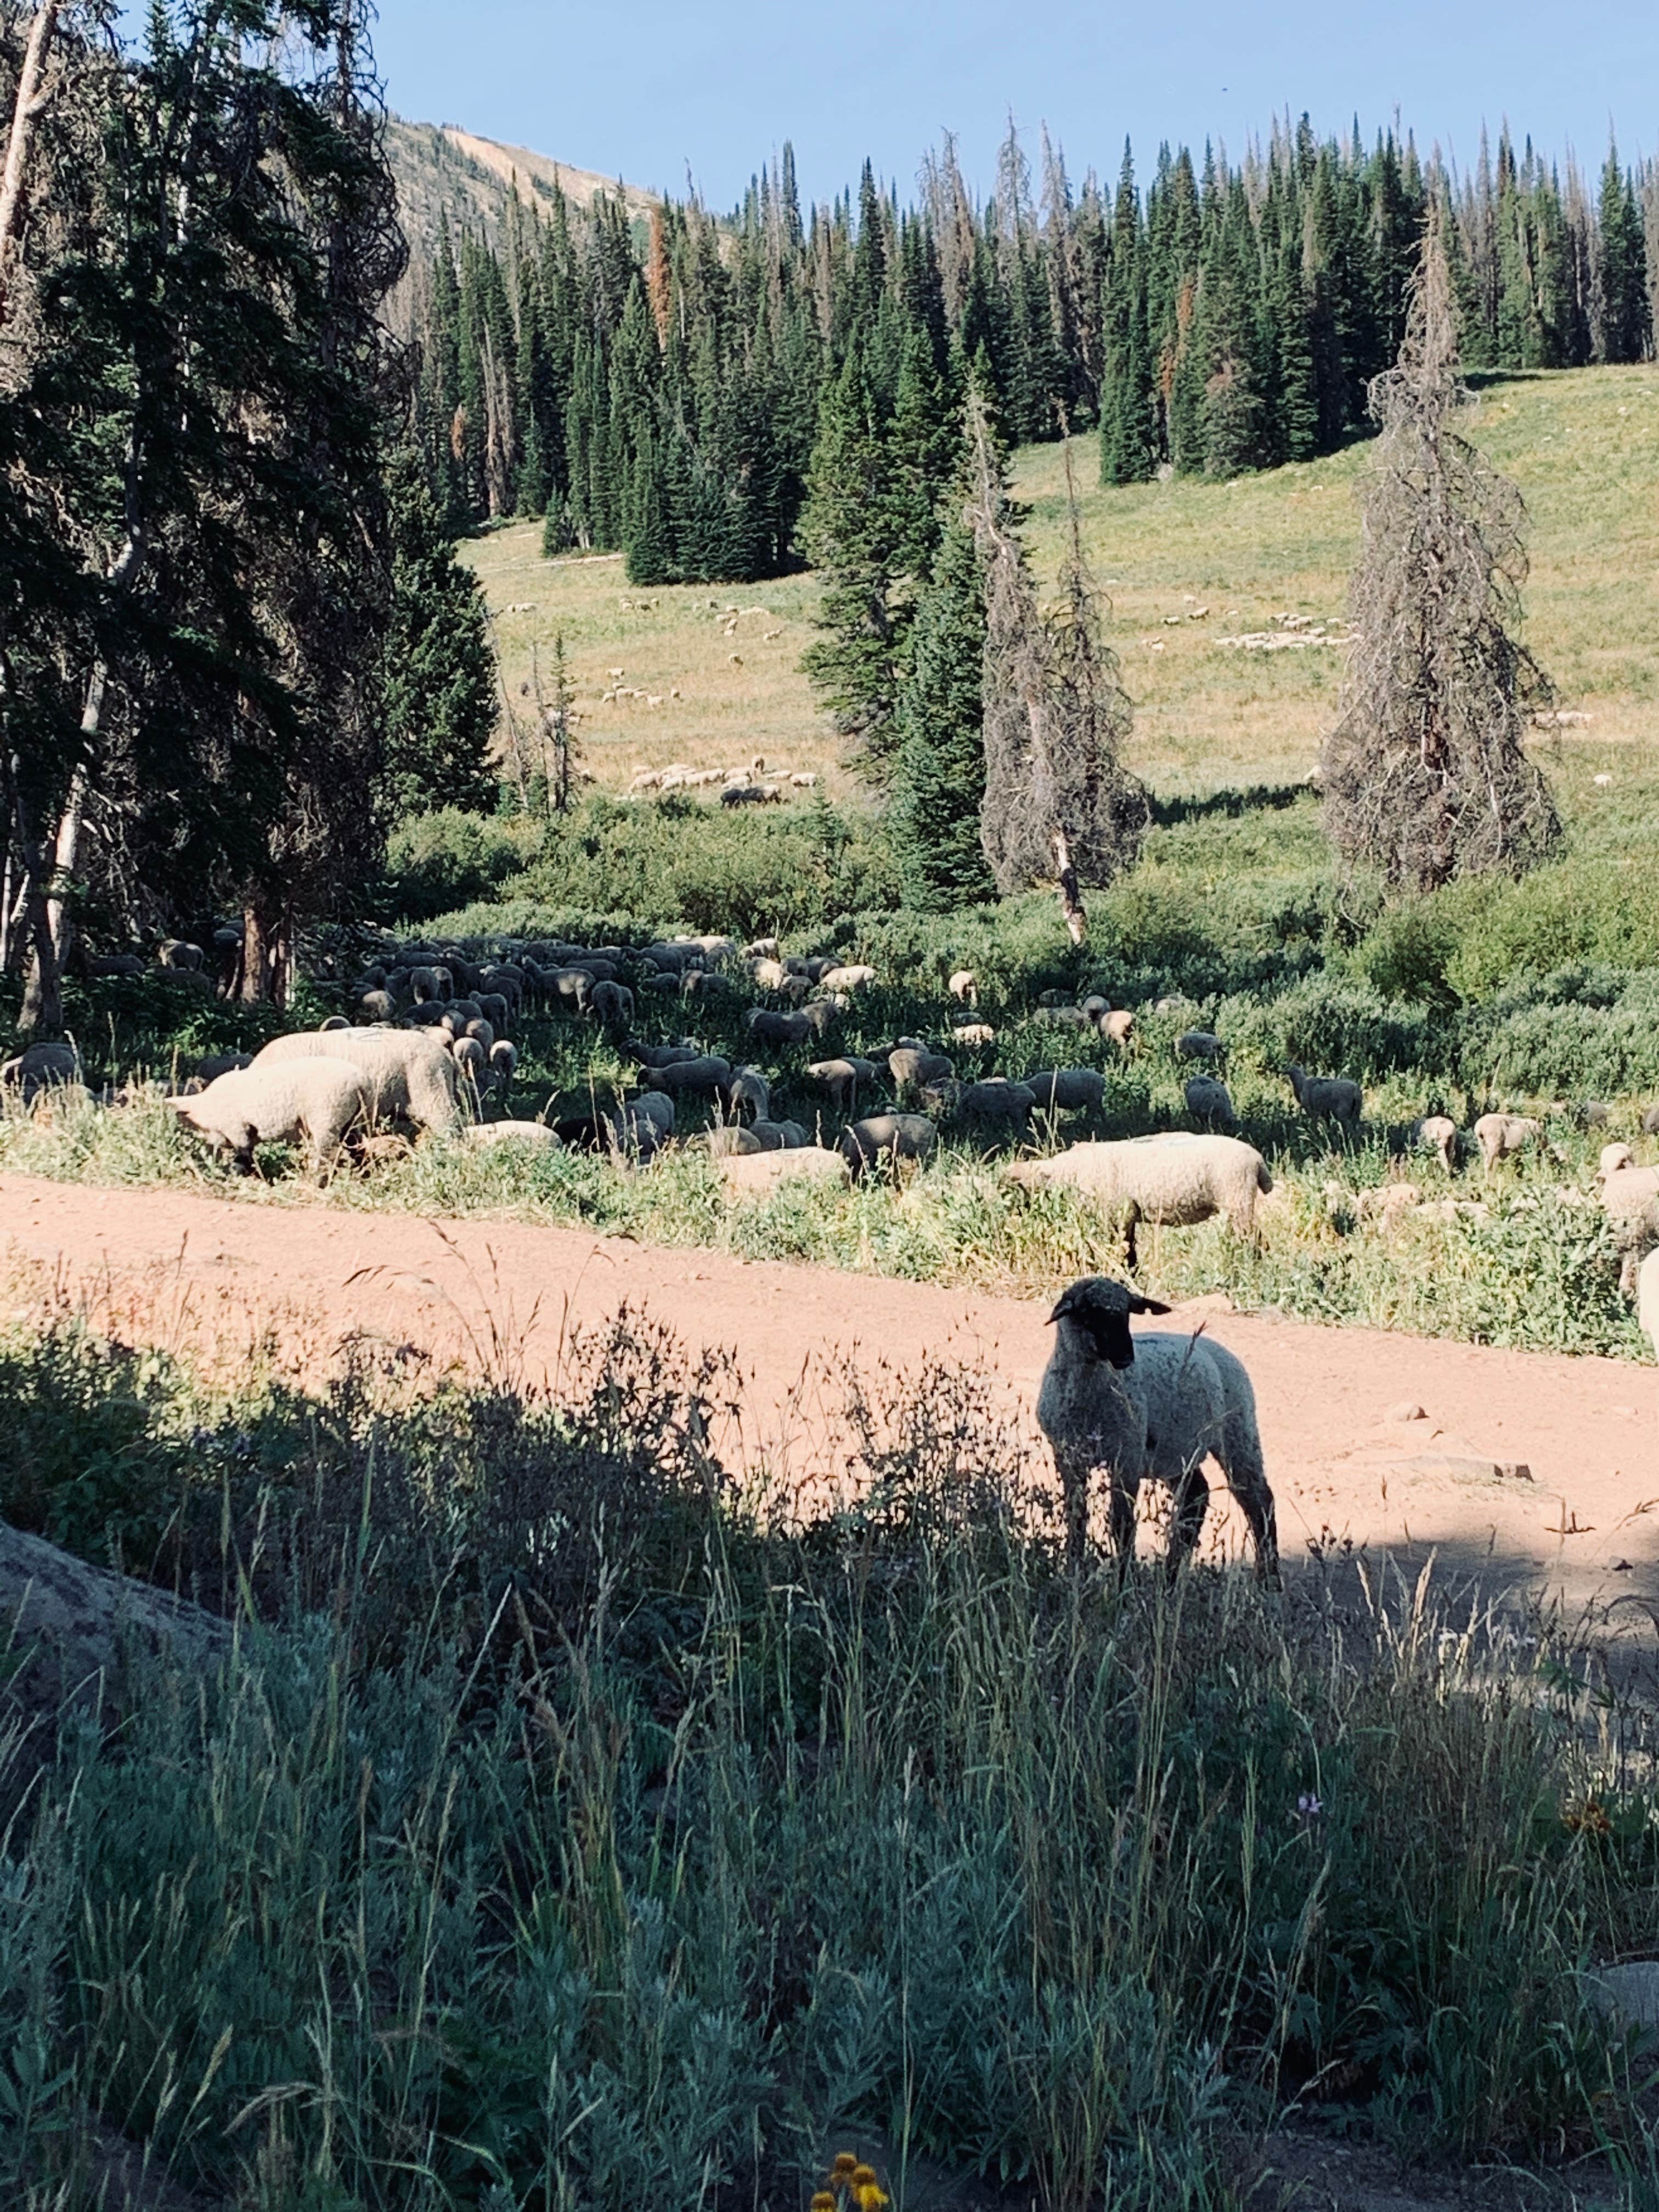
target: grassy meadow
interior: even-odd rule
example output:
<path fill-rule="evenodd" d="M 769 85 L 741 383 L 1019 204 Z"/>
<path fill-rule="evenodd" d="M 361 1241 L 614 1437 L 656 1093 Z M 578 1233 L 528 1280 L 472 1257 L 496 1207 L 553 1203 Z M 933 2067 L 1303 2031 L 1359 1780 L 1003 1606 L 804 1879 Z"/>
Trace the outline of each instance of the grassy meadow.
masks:
<path fill-rule="evenodd" d="M 1218 637 L 1268 631 L 1284 613 L 1341 624 L 1359 530 L 1356 489 L 1367 447 L 1218 484 L 1182 478 L 1126 489 L 1101 487 L 1094 439 L 1071 441 L 1087 549 L 1113 603 L 1112 634 L 1138 713 L 1130 762 L 1164 798 L 1301 780 L 1312 765 L 1340 690 L 1343 658 L 1334 646 L 1265 653 L 1219 647 Z M 817 770 L 842 790 L 835 738 L 816 711 L 799 659 L 811 636 L 816 588 L 810 574 L 755 586 L 630 589 L 618 558 L 542 560 L 538 525 L 514 525 L 478 538 L 466 550 L 489 596 L 505 681 L 514 693 L 562 629 L 581 699 L 588 768 L 605 789 L 624 789 L 637 768 L 670 763 L 728 769 L 758 753 L 787 769 Z M 1520 484 L 1532 517 L 1525 640 L 1558 684 L 1562 708 L 1592 717 L 1562 732 L 1561 753 L 1571 776 L 1605 749 L 1659 744 L 1659 369 L 1650 366 L 1484 379 L 1467 427 L 1494 465 Z M 1063 454 L 1054 446 L 1024 449 L 1014 459 L 1014 491 L 1032 507 L 1029 539 L 1040 575 L 1054 573 L 1065 509 Z M 599 703 L 613 666 L 665 705 Z M 763 607 L 726 637 L 720 609 Z"/>

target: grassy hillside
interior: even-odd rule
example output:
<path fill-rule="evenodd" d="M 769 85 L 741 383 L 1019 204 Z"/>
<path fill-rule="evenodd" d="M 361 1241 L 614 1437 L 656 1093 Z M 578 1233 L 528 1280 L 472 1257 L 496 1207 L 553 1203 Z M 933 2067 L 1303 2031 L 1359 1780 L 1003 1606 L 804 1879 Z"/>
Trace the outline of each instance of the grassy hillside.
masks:
<path fill-rule="evenodd" d="M 1182 480 L 1121 490 L 1099 486 L 1092 439 L 1073 443 L 1089 548 L 1114 602 L 1112 631 L 1139 713 L 1132 760 L 1164 797 L 1300 778 L 1311 765 L 1340 686 L 1341 652 L 1334 644 L 1265 653 L 1222 647 L 1221 637 L 1267 631 L 1285 613 L 1340 623 L 1358 535 L 1357 477 L 1369 459 L 1366 448 L 1221 484 Z M 817 596 L 811 575 L 757 586 L 630 591 L 618 558 L 544 562 L 537 525 L 494 533 L 468 549 L 494 608 L 505 676 L 514 689 L 528 677 L 532 652 L 562 628 L 581 694 L 589 767 L 605 787 L 623 787 L 637 767 L 677 761 L 727 769 L 758 752 L 789 769 L 817 769 L 838 785 L 837 748 L 799 668 Z M 1486 381 L 1469 430 L 1525 495 L 1533 517 L 1527 639 L 1559 686 L 1563 708 L 1591 717 L 1561 733 L 1566 761 L 1659 740 L 1659 369 L 1648 367 L 1534 374 Z M 1017 456 L 1015 489 L 1033 507 L 1030 541 L 1041 570 L 1053 570 L 1065 505 L 1060 449 L 1043 446 Z M 664 704 L 599 702 L 612 668 Z M 728 638 L 721 609 L 748 608 Z"/>

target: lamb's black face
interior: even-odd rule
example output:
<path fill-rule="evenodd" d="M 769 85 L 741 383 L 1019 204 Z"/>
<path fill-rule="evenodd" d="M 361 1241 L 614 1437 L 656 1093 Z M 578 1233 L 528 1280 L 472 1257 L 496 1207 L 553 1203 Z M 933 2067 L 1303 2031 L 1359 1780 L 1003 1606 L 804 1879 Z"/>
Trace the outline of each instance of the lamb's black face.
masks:
<path fill-rule="evenodd" d="M 1134 1313 L 1165 1314 L 1169 1307 L 1109 1278 L 1085 1278 L 1069 1287 L 1060 1297 L 1048 1319 L 1051 1324 L 1067 1319 L 1088 1335 L 1098 1357 L 1119 1370 L 1133 1365 L 1134 1354 L 1128 1316 Z"/>

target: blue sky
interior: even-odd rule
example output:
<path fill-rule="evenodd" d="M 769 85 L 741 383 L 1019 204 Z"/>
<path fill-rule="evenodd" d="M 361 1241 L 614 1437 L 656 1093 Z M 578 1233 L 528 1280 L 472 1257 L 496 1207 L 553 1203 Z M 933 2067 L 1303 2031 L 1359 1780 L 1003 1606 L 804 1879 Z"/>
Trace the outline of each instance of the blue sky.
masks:
<path fill-rule="evenodd" d="M 1659 0 L 1395 0 L 1394 5 L 1283 0 L 1271 9 L 1209 0 L 1024 3 L 1012 0 L 690 0 L 552 5 L 552 0 L 383 0 L 375 43 L 392 106 L 416 119 L 450 122 L 646 186 L 682 189 L 688 165 L 709 204 L 730 206 L 757 166 L 786 138 L 793 139 L 804 195 L 825 198 L 855 176 L 866 152 L 908 197 L 922 149 L 951 128 L 971 182 L 988 183 L 1009 109 L 1032 139 L 1043 119 L 1062 141 L 1074 179 L 1090 164 L 1114 176 L 1127 131 L 1144 174 L 1162 137 L 1200 144 L 1211 134 L 1237 150 L 1286 105 L 1338 130 L 1358 111 L 1368 133 L 1398 109 L 1419 137 L 1472 159 L 1483 119 L 1494 132 L 1504 116 L 1555 155 L 1570 146 L 1599 167 L 1611 116 L 1626 153 L 1659 146 Z"/>

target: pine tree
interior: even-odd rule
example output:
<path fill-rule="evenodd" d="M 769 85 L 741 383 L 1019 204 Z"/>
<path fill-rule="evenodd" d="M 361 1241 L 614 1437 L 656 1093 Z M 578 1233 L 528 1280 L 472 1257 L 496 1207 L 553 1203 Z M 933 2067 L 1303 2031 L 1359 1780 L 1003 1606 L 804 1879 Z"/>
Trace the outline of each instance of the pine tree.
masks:
<path fill-rule="evenodd" d="M 481 812 L 493 806 L 495 786 L 488 760 L 496 716 L 496 663 L 483 592 L 475 574 L 458 562 L 416 455 L 407 450 L 395 458 L 390 469 L 393 550 L 392 608 L 381 660 L 383 756 L 381 793 L 386 809 L 395 817 L 453 806 Z"/>
<path fill-rule="evenodd" d="M 983 582 L 972 532 L 959 513 L 945 523 L 931 578 L 916 605 L 908 662 L 896 703 L 896 748 L 889 818 L 890 839 L 902 874 L 908 902 L 925 909 L 947 911 L 992 897 L 994 890 L 980 836 L 985 775 L 982 724 L 982 667 L 986 637 Z"/>
<path fill-rule="evenodd" d="M 1397 368 L 1375 382 L 1371 404 L 1382 432 L 1364 500 L 1361 557 L 1352 583 L 1352 615 L 1357 635 L 1340 721 L 1325 744 L 1322 763 L 1327 829 L 1343 854 L 1378 868 L 1391 884 L 1425 891 L 1462 875 L 1522 869 L 1546 855 L 1559 839 L 1559 823 L 1547 785 L 1523 746 L 1529 709 L 1549 695 L 1542 672 L 1510 635 L 1525 571 L 1521 496 L 1453 427 L 1464 392 L 1458 378 L 1454 297 L 1436 215 L 1431 212 Z"/>
<path fill-rule="evenodd" d="M 879 784 L 888 776 L 894 744 L 893 719 L 903 643 L 904 612 L 894 598 L 896 580 L 891 441 L 881 422 L 860 348 L 854 345 L 839 375 L 825 392 L 809 472 L 808 497 L 800 527 L 807 555 L 827 579 L 818 619 L 827 635 L 808 648 L 803 665 L 841 734 L 856 739 L 860 766 Z"/>
<path fill-rule="evenodd" d="M 676 580 L 678 574 L 671 530 L 668 476 L 659 441 L 647 425 L 642 428 L 629 476 L 623 531 L 628 581 L 637 586 L 655 586 Z"/>
<path fill-rule="evenodd" d="M 1599 200 L 1600 252 L 1597 273 L 1601 325 L 1596 357 L 1610 363 L 1638 362 L 1647 356 L 1653 334 L 1644 222 L 1632 183 L 1620 169 L 1615 145 L 1611 141 L 1602 174 Z"/>

